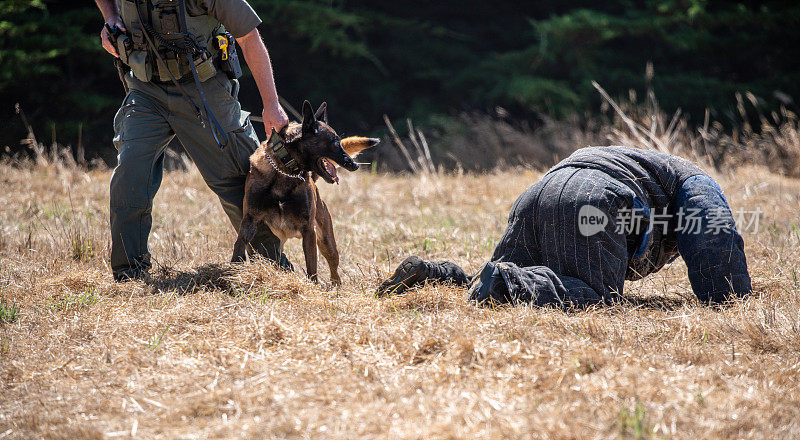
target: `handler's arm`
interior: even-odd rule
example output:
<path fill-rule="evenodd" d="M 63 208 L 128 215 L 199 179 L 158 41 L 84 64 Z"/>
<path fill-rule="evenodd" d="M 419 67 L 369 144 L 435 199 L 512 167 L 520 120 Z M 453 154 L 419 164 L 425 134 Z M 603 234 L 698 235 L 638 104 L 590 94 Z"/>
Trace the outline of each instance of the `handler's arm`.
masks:
<path fill-rule="evenodd" d="M 246 61 L 252 72 L 262 98 L 264 109 L 262 115 L 267 136 L 269 136 L 272 127 L 279 131 L 288 124 L 288 117 L 279 103 L 275 85 L 271 63 L 267 49 L 263 42 L 257 29 L 254 29 L 247 34 L 237 39 Z"/>
<path fill-rule="evenodd" d="M 115 25 L 119 27 L 122 31 L 126 30 L 124 25 L 117 11 L 116 5 L 114 0 L 95 0 L 97 6 L 101 12 L 106 23 L 113 27 Z M 108 35 L 107 30 L 104 26 L 100 34 L 102 45 L 106 51 L 115 57 L 118 57 L 116 49 L 110 40 Z"/>

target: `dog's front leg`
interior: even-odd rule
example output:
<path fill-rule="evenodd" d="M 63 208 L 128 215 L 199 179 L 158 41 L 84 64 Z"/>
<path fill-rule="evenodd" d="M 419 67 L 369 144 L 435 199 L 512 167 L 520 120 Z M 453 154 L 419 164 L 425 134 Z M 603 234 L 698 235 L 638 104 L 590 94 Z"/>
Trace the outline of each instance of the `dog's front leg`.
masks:
<path fill-rule="evenodd" d="M 237 239 L 235 243 L 231 262 L 241 262 L 245 260 L 246 256 L 246 247 L 253 239 L 257 231 L 256 223 L 252 217 L 248 215 L 245 215 L 242 220 Z"/>
<path fill-rule="evenodd" d="M 317 268 L 317 257 L 316 236 L 316 232 L 312 223 L 302 234 L 303 248 L 307 273 L 309 278 L 315 283 L 318 281 Z"/>

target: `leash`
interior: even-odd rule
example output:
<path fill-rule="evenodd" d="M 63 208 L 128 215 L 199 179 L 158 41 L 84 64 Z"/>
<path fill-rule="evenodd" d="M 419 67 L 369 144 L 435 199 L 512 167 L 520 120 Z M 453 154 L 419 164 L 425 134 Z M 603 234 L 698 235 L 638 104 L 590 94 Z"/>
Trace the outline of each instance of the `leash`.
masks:
<path fill-rule="evenodd" d="M 209 107 L 199 79 L 192 55 L 198 54 L 197 42 L 187 34 L 189 33 L 184 33 L 184 44 L 191 42 L 191 46 L 188 50 L 186 47 L 181 48 L 163 38 L 143 19 L 140 8 L 140 0 L 134 0 L 135 6 L 139 20 L 145 32 L 142 32 L 153 52 L 162 64 L 168 65 L 161 55 L 152 39 L 151 34 L 161 42 L 177 53 L 186 56 L 191 70 L 206 113 L 206 117 L 209 121 L 212 134 L 218 146 L 222 150 L 227 144 L 227 136 Z M 172 73 L 169 68 L 166 69 L 171 81 L 179 91 L 184 99 L 194 111 L 195 116 L 203 127 L 206 126 L 200 109 L 194 102 Z M 184 30 L 188 30 L 185 18 L 185 8 L 183 0 L 178 0 L 178 4 L 180 25 Z M 216 130 L 222 135 L 223 142 L 220 141 L 217 135 Z"/>
<path fill-rule="evenodd" d="M 227 136 L 210 108 L 200 82 L 198 73 L 194 61 L 194 57 L 189 57 L 188 53 L 183 55 L 187 57 L 187 59 L 206 114 L 206 118 L 210 121 L 211 125 L 210 129 L 217 144 L 222 151 L 227 144 Z M 197 42 L 188 35 L 188 28 L 186 20 L 186 9 L 184 4 L 184 0 L 177 0 L 177 5 L 179 12 L 179 25 L 187 34 L 185 38 L 193 43 L 194 53 L 191 55 L 196 55 L 199 51 L 197 47 Z M 217 132 L 221 135 L 222 143 L 216 133 Z"/>
<path fill-rule="evenodd" d="M 161 62 L 167 64 L 157 49 L 151 38 L 149 29 L 153 29 L 148 25 L 146 25 L 141 14 L 139 0 L 134 0 L 138 17 L 142 25 L 144 30 L 143 34 L 148 44 Z M 199 109 L 191 99 L 185 90 L 180 84 L 169 69 L 167 69 L 170 79 L 182 95 L 182 96 L 192 108 L 194 110 L 195 116 L 203 125 L 202 116 Z"/>

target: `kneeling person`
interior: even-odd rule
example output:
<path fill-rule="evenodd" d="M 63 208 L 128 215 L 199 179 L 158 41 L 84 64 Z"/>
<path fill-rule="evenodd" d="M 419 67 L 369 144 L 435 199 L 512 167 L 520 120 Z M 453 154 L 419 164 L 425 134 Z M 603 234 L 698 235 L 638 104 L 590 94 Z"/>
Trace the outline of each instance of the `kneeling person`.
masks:
<path fill-rule="evenodd" d="M 469 299 L 479 301 L 528 303 L 540 306 L 580 307 L 598 303 L 610 303 L 622 294 L 624 281 L 639 279 L 657 271 L 680 255 L 686 263 L 693 292 L 703 303 L 719 303 L 748 294 L 751 288 L 742 238 L 736 230 L 732 213 L 719 185 L 699 168 L 687 160 L 667 154 L 625 147 L 591 147 L 580 149 L 554 167 L 519 197 L 512 207 L 507 228 L 491 258 L 474 277 L 470 277 L 458 266 L 449 262 L 433 262 L 410 256 L 376 292 L 380 295 L 397 293 L 426 281 L 448 282 L 470 286 Z"/>

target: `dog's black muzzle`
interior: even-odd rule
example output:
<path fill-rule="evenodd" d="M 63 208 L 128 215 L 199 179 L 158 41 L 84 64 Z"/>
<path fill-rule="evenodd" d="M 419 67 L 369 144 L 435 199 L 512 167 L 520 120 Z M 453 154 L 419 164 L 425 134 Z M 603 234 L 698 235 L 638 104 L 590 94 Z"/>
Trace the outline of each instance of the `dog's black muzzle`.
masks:
<path fill-rule="evenodd" d="M 358 170 L 359 166 L 344 150 L 341 146 L 337 146 L 336 152 L 328 157 L 342 167 L 349 171 L 354 171 Z"/>

